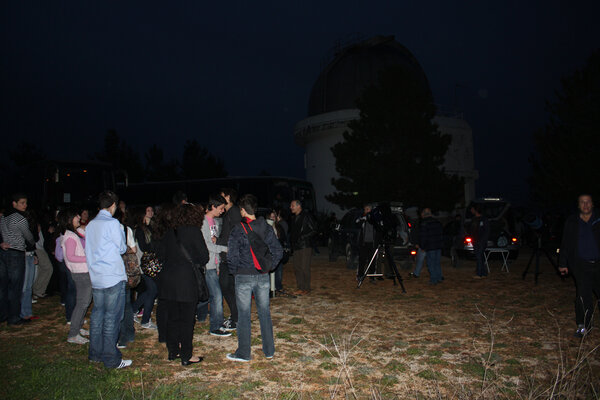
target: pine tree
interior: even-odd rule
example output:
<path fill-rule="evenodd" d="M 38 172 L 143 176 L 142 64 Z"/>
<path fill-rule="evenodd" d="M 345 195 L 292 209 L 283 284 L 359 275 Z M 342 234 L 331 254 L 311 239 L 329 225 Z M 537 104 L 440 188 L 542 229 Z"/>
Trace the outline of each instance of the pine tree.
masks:
<path fill-rule="evenodd" d="M 451 141 L 451 136 L 441 134 L 433 121 L 436 111 L 430 91 L 408 71 L 402 67 L 395 66 L 382 71 L 376 84 L 365 89 L 357 102 L 361 118 L 348 124 L 349 130 L 343 133 L 344 141 L 337 144 L 332 148 L 340 178 L 331 180 L 337 190 L 327 199 L 343 207 L 357 206 L 372 201 L 400 201 L 407 205 L 428 206 L 435 209 L 452 209 L 463 195 L 463 183 L 461 177 L 447 175 L 442 167 L 445 155 Z"/>
<path fill-rule="evenodd" d="M 584 193 L 600 196 L 600 185 L 593 181 L 595 174 L 600 168 L 600 159 L 593 152 L 600 147 L 600 137 L 598 130 L 600 123 L 600 50 L 596 50 L 591 56 L 584 67 L 561 80 L 561 90 L 556 93 L 556 102 L 545 105 L 550 115 L 550 122 L 534 135 L 536 154 L 531 156 L 530 161 L 533 168 L 533 175 L 530 179 L 534 200 L 543 205 L 564 204 L 573 204 L 579 194 Z"/>

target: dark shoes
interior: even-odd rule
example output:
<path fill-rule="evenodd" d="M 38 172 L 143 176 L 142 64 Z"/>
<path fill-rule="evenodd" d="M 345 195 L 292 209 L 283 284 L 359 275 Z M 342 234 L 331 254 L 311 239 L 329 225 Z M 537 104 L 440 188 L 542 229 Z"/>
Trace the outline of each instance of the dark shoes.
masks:
<path fill-rule="evenodd" d="M 9 322 L 8 325 L 14 326 L 26 324 L 31 322 L 33 320 L 29 319 L 25 319 L 21 318 L 15 322 Z"/>
<path fill-rule="evenodd" d="M 196 360 L 190 359 L 186 361 L 183 361 L 182 359 L 181 364 L 183 366 L 188 366 L 192 364 L 199 363 L 203 361 L 203 357 L 197 357 L 197 359 Z"/>
<path fill-rule="evenodd" d="M 296 296 L 288 292 L 283 289 L 279 290 L 276 290 L 275 293 L 276 297 L 283 297 L 292 298 L 296 298 Z"/>
<path fill-rule="evenodd" d="M 586 328 L 583 326 L 579 326 L 573 335 L 573 336 L 577 338 L 583 338 L 588 335 L 591 329 L 592 328 Z"/>
<path fill-rule="evenodd" d="M 169 361 L 173 361 L 179 358 L 180 358 L 180 357 L 179 353 L 175 354 L 173 354 L 169 353 L 168 358 Z"/>
<path fill-rule="evenodd" d="M 223 323 L 221 327 L 221 330 L 224 330 L 228 332 L 235 331 L 237 328 L 237 323 L 231 319 L 231 317 L 226 320 Z"/>
<path fill-rule="evenodd" d="M 409 277 L 414 278 L 419 278 L 419 276 L 414 274 L 415 273 L 411 272 L 407 275 L 409 275 Z"/>
<path fill-rule="evenodd" d="M 227 331 L 221 327 L 220 326 L 217 330 L 209 331 L 210 335 L 222 337 L 227 337 L 232 335 L 233 334 L 229 331 Z"/>

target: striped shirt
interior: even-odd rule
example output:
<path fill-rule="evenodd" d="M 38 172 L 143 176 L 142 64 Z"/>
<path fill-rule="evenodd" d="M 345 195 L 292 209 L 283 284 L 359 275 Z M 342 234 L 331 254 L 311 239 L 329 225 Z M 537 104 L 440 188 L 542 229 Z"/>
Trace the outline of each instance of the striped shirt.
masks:
<path fill-rule="evenodd" d="M 2 216 L 0 220 L 0 227 L 2 234 L 2 238 L 4 242 L 8 243 L 11 249 L 22 251 L 26 250 L 27 243 L 33 245 L 35 241 L 31 232 L 29 229 L 29 225 L 26 218 L 18 212 L 16 211 L 6 216 Z"/>

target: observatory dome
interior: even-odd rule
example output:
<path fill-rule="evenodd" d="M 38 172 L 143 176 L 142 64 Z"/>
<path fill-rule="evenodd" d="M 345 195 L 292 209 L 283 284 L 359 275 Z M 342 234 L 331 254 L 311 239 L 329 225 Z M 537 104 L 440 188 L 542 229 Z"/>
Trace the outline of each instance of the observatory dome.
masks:
<path fill-rule="evenodd" d="M 416 80 L 422 82 L 427 91 L 430 91 L 428 81 L 424 72 L 417 60 L 407 48 L 394 40 L 394 36 L 378 36 L 342 48 L 334 49 L 333 58 L 322 71 L 316 81 L 311 91 L 308 107 L 308 117 L 339 110 L 356 108 L 356 101 L 365 87 L 377 82 L 379 72 L 390 66 L 401 65 L 413 73 Z"/>

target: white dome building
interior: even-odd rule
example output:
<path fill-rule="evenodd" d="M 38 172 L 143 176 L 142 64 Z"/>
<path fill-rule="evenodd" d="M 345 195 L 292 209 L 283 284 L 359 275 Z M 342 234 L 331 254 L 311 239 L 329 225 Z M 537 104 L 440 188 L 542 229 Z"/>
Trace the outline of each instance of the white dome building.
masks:
<path fill-rule="evenodd" d="M 424 72 L 415 57 L 403 46 L 394 40 L 393 36 L 378 36 L 340 49 L 322 71 L 312 88 L 308 106 L 308 116 L 295 125 L 294 134 L 295 142 L 305 148 L 305 162 L 306 178 L 314 186 L 318 211 L 324 212 L 335 212 L 340 218 L 343 212 L 338 206 L 327 201 L 325 196 L 336 191 L 331 182 L 333 177 L 338 177 L 335 167 L 335 159 L 330 148 L 343 140 L 343 132 L 347 130 L 347 123 L 358 118 L 360 114 L 355 104 L 362 91 L 366 86 L 376 83 L 379 71 L 391 66 L 399 64 L 414 72 L 414 77 L 429 89 L 429 85 Z M 461 176 L 465 179 L 464 196 L 465 205 L 474 198 L 475 184 L 478 174 L 474 167 L 472 132 L 470 126 L 459 114 L 444 114 L 439 111 L 434 120 L 441 132 L 452 136 L 452 141 L 446 155 L 444 166 L 447 172 Z"/>

